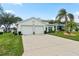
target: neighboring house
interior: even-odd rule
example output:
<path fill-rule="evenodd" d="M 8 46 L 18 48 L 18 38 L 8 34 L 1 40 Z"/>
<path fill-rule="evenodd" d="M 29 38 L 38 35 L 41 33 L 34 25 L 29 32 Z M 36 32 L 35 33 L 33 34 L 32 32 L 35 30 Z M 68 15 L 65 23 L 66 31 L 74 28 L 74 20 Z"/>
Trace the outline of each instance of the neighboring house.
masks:
<path fill-rule="evenodd" d="M 0 32 L 4 32 L 5 28 L 4 24 L 3 26 L 2 24 L 0 27 Z"/>
<path fill-rule="evenodd" d="M 10 25 L 10 30 L 12 33 L 16 30 L 14 29 L 17 29 L 16 24 L 14 23 Z"/>
<path fill-rule="evenodd" d="M 0 32 L 4 32 L 4 29 L 2 28 L 0 28 Z"/>
<path fill-rule="evenodd" d="M 43 20 L 39 18 L 35 18 L 33 17 L 26 20 L 22 21 L 21 21 L 17 23 L 16 22 L 17 28 L 17 32 L 21 32 L 23 34 L 44 34 L 45 30 L 46 32 L 50 32 L 51 30 L 55 31 L 54 30 L 58 31 L 59 30 L 58 26 L 60 26 L 60 28 L 64 25 L 59 24 L 61 25 L 57 24 L 49 24 L 49 20 Z"/>
<path fill-rule="evenodd" d="M 0 28 L 0 32 L 5 32 L 5 31 L 9 32 L 11 32 L 9 31 L 14 32 L 15 27 L 17 30 L 17 28 L 15 23 L 12 24 L 7 27 L 7 30 L 6 27 L 3 25 L 1 25 Z"/>

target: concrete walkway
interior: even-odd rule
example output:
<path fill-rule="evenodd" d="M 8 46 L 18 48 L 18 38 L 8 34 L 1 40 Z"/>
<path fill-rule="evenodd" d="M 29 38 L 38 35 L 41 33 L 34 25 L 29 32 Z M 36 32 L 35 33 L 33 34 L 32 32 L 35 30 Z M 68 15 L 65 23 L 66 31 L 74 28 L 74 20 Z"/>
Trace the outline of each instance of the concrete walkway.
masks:
<path fill-rule="evenodd" d="M 68 39 L 63 38 L 55 36 L 49 35 L 45 34 L 47 35 L 28 35 L 21 37 L 23 38 L 24 52 L 23 56 L 79 56 L 79 42 L 70 40 Z"/>

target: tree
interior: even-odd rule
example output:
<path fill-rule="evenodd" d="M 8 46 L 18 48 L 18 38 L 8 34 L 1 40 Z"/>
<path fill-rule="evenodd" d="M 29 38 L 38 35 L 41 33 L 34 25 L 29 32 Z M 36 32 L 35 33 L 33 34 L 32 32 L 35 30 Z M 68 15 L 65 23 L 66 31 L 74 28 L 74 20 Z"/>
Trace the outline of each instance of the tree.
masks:
<path fill-rule="evenodd" d="M 62 18 L 63 20 L 64 18 L 65 27 L 66 28 L 64 28 L 67 33 L 68 31 L 67 25 L 68 23 L 68 18 L 70 21 L 74 20 L 74 18 L 73 14 L 69 13 L 64 9 L 61 9 L 56 17 L 56 21 L 57 19 L 60 23 Z"/>
<path fill-rule="evenodd" d="M 77 26 L 77 25 L 74 21 L 74 15 L 70 13 L 68 15 L 70 20 L 67 25 L 67 26 L 69 30 L 69 32 L 71 32 L 78 27 Z"/>
<path fill-rule="evenodd" d="M 0 3 L 0 26 L 2 22 L 2 17 L 4 13 L 4 11 L 1 5 Z"/>
<path fill-rule="evenodd" d="M 0 3 L 0 24 L 10 24 L 15 23 L 19 21 L 23 21 L 22 20 L 20 17 L 16 16 L 13 14 L 4 12 L 4 10 L 2 6 L 1 5 Z"/>
<path fill-rule="evenodd" d="M 50 20 L 49 23 L 49 24 L 53 24 L 54 22 L 54 20 Z"/>
<path fill-rule="evenodd" d="M 0 3 L 0 14 L 3 14 L 4 12 L 3 8 Z"/>
<path fill-rule="evenodd" d="M 23 21 L 22 20 L 20 17 L 16 17 L 14 14 L 8 13 L 4 13 L 1 17 L 1 22 L 0 20 L 1 24 L 3 24 L 5 27 L 5 31 L 9 31 L 7 30 L 9 29 L 11 24 L 16 23 L 19 21 Z"/>
<path fill-rule="evenodd" d="M 67 26 L 70 33 L 77 28 L 76 23 L 72 21 L 71 21 L 69 22 L 68 22 Z"/>
<path fill-rule="evenodd" d="M 7 24 L 18 23 L 16 22 L 21 21 L 23 20 L 19 17 L 16 17 L 16 16 L 10 13 L 3 13 L 5 14 L 1 17 L 2 19 L 2 24 Z"/>
<path fill-rule="evenodd" d="M 21 18 L 17 16 L 16 18 L 15 16 L 16 23 L 18 21 L 22 21 L 22 18 Z"/>
<path fill-rule="evenodd" d="M 12 23 L 17 23 L 18 21 L 22 21 L 22 19 L 20 17 L 16 16 L 13 14 L 4 12 L 3 8 L 2 7 L 0 3 L 0 25 L 3 25 L 1 24 L 5 25 L 7 31 L 7 27 L 8 29 Z"/>

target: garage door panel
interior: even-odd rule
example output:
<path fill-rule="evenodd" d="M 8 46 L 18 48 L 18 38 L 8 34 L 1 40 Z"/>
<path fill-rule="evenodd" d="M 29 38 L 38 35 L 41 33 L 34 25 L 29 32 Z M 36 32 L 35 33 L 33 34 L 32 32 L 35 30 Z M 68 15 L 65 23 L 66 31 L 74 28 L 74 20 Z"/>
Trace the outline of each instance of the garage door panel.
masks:
<path fill-rule="evenodd" d="M 22 26 L 21 30 L 22 32 L 22 34 L 32 34 L 33 33 L 32 26 Z"/>
<path fill-rule="evenodd" d="M 26 34 L 26 35 L 30 34 L 34 34 L 32 33 L 35 32 L 35 34 L 44 34 L 44 27 L 42 26 L 37 25 L 36 27 L 36 25 L 34 26 L 30 25 L 32 26 L 27 25 L 23 26 L 22 24 L 21 29 L 22 34 Z"/>
<path fill-rule="evenodd" d="M 43 26 L 35 26 L 35 34 L 43 34 L 44 33 L 44 29 Z"/>

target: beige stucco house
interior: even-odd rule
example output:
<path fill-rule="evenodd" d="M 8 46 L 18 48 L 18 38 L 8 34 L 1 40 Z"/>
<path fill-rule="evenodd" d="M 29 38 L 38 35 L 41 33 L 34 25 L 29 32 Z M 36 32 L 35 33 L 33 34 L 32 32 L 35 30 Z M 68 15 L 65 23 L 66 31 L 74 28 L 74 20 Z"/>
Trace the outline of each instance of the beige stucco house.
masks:
<path fill-rule="evenodd" d="M 21 32 L 23 34 L 34 34 L 32 33 L 37 34 L 44 34 L 45 31 L 48 32 L 51 30 L 54 30 L 54 25 L 56 24 L 50 24 L 49 25 L 48 20 L 43 20 L 39 18 L 35 18 L 33 17 L 28 19 L 17 23 L 17 32 Z M 56 27 L 55 26 L 55 28 L 56 28 Z"/>

